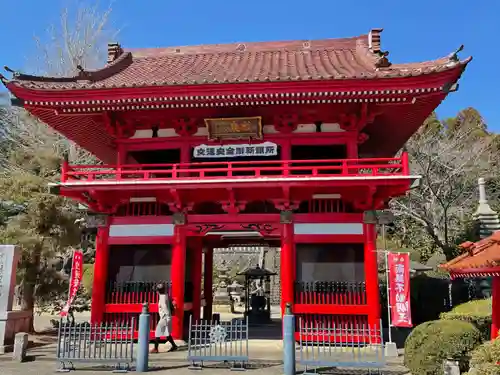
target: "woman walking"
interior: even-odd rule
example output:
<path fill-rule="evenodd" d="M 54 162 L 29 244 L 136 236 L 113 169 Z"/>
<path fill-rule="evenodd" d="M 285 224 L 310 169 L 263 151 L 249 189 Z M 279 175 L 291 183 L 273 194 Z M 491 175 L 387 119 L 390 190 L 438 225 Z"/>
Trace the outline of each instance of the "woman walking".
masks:
<path fill-rule="evenodd" d="M 166 337 L 167 342 L 171 343 L 171 347 L 168 352 L 176 351 L 178 347 L 175 343 L 171 335 L 172 323 L 172 317 L 174 306 L 170 297 L 167 293 L 165 284 L 159 284 L 157 287 L 157 291 L 159 295 L 158 308 L 160 319 L 156 327 L 155 334 L 154 348 L 150 353 L 158 353 L 159 345 L 161 337 Z"/>

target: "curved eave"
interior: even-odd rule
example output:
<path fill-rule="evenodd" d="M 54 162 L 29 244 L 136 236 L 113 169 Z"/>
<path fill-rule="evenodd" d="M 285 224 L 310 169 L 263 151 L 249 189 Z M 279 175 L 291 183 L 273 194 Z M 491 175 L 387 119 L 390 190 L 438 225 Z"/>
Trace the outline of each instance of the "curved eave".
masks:
<path fill-rule="evenodd" d="M 405 76 L 383 78 L 355 78 L 320 80 L 279 81 L 263 82 L 219 83 L 182 85 L 149 86 L 98 88 L 51 89 L 26 87 L 21 80 L 10 80 L 0 77 L 5 86 L 18 98 L 25 101 L 42 102 L 60 102 L 64 103 L 69 100 L 78 101 L 91 99 L 95 100 L 139 98 L 147 98 L 164 96 L 173 97 L 181 97 L 188 99 L 194 96 L 212 96 L 216 92 L 221 95 L 235 95 L 249 93 L 268 93 L 272 92 L 285 93 L 305 92 L 315 90 L 320 90 L 334 92 L 359 92 L 372 95 L 374 91 L 391 90 L 395 92 L 410 88 L 418 89 L 438 86 L 445 89 L 445 85 L 450 85 L 458 81 L 461 75 L 472 58 L 468 58 L 444 70 L 430 73 L 413 74 Z"/>
<path fill-rule="evenodd" d="M 490 267 L 484 267 L 461 269 L 448 269 L 441 266 L 440 268 L 449 273 L 452 279 L 463 278 L 480 278 L 485 277 L 500 276 L 500 266 Z"/>

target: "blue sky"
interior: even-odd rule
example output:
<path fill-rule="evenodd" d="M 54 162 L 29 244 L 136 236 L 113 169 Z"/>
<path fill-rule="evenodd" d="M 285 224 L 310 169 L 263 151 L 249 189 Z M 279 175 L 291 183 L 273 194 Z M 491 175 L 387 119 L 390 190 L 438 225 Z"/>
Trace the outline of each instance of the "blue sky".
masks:
<path fill-rule="evenodd" d="M 257 0 L 247 1 L 213 0 L 209 1 L 197 0 L 169 1 L 151 0 L 114 0 L 111 24 L 121 29 L 118 40 L 124 48 L 158 47 L 231 42 L 331 38 L 353 36 L 366 33 L 372 28 L 383 27 L 382 48 L 389 51 L 391 62 L 421 61 L 437 58 L 448 54 L 464 43 L 465 47 L 462 57 L 472 55 L 474 59 L 461 80 L 459 92 L 453 94 L 439 107 L 438 112 L 441 117 L 454 116 L 459 109 L 471 106 L 479 110 L 492 130 L 500 131 L 500 113 L 496 108 L 500 85 L 500 0 L 426 0 L 412 1 L 390 0 L 301 0 Z M 56 0 L 0 0 L 0 10 L 2 17 L 0 24 L 0 65 L 20 69 L 30 65 L 26 57 L 32 55 L 34 50 L 33 35 L 43 35 L 48 25 L 57 21 L 64 1 Z M 103 8 L 110 4 L 105 0 L 100 0 Z"/>

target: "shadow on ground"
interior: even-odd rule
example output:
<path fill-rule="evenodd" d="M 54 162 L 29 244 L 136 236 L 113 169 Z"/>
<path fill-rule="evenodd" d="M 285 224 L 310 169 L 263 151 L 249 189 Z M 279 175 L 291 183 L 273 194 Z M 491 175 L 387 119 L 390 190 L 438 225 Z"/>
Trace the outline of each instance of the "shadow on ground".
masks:
<path fill-rule="evenodd" d="M 318 368 L 314 371 L 310 370 L 311 373 L 325 374 L 348 375 L 358 375 L 377 374 L 377 370 L 373 370 L 363 369 L 336 368 L 329 367 L 322 368 Z M 398 370 L 384 369 L 380 371 L 385 375 L 405 375 L 409 372 L 405 370 Z M 304 369 L 296 371 L 296 374 L 304 374 Z"/>

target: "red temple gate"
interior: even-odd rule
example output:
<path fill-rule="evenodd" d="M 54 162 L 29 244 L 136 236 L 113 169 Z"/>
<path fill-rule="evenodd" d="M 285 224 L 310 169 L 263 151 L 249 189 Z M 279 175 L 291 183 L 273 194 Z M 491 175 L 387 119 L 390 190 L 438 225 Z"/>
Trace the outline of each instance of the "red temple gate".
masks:
<path fill-rule="evenodd" d="M 461 61 L 456 54 L 427 63 L 392 64 L 380 45 L 380 29 L 374 29 L 367 35 L 353 38 L 306 41 L 252 43 L 124 51 L 120 45 L 110 43 L 108 64 L 98 72 L 81 69 L 75 77 L 53 78 L 16 73 L 11 79 L 0 78 L 25 109 L 100 158 L 104 165 L 62 165 L 61 182 L 52 186 L 53 191 L 85 204 L 91 211 L 108 215 L 107 224 L 98 229 L 91 318 L 94 322 L 125 319 L 140 312 L 142 302 L 156 303 L 154 285 L 163 280 L 171 284 L 171 293 L 178 306 L 174 322 L 174 337 L 181 337 L 186 315 L 202 316 L 211 317 L 213 247 L 223 247 L 229 238 L 281 246 L 281 274 L 282 304 L 291 303 L 295 314 L 307 322 L 379 325 L 380 318 L 375 225 L 363 222 L 364 211 L 384 209 L 391 198 L 404 194 L 419 176 L 411 176 L 407 154 L 392 157 L 450 91 L 456 90 L 458 80 L 470 59 Z"/>

